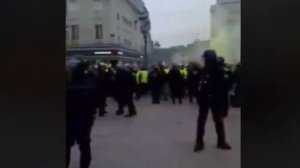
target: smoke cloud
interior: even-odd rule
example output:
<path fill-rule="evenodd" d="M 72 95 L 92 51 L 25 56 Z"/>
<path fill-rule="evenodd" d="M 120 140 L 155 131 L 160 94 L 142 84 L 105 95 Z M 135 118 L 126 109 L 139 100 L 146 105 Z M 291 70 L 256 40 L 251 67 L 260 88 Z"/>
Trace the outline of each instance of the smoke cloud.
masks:
<path fill-rule="evenodd" d="M 237 3 L 230 3 L 222 5 L 218 5 L 212 6 L 211 10 L 212 18 L 211 23 L 212 21 L 212 35 L 210 43 L 211 48 L 216 50 L 219 56 L 223 56 L 224 57 L 226 62 L 228 63 L 235 64 L 239 62 L 240 60 L 240 47 L 241 42 L 240 41 L 241 37 L 240 32 L 241 27 L 240 16 L 240 4 L 239 2 Z"/>

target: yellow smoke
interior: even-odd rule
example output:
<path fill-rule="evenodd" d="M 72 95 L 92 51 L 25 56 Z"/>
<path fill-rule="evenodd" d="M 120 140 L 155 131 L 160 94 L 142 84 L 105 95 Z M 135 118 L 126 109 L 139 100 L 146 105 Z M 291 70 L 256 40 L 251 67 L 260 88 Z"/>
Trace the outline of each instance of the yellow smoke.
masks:
<path fill-rule="evenodd" d="M 228 13 L 228 9 L 222 6 L 214 6 L 214 13 L 212 13 L 212 35 L 210 43 L 211 48 L 216 50 L 219 56 L 223 56 L 224 57 L 226 62 L 228 63 L 235 64 L 239 62 L 240 60 L 240 20 L 238 14 L 238 13 L 233 14 L 229 12 Z M 237 6 L 231 6 L 231 8 L 238 8 L 239 6 L 235 4 L 232 4 Z"/>

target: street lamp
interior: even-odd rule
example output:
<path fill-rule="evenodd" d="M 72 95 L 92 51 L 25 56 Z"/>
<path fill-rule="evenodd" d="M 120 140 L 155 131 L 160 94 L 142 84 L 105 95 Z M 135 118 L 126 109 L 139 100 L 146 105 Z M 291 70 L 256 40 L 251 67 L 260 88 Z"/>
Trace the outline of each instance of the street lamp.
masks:
<path fill-rule="evenodd" d="M 148 38 L 151 25 L 150 27 L 150 21 L 148 15 L 147 9 L 145 7 L 145 11 L 146 11 L 143 16 L 139 17 L 139 20 L 141 24 L 141 32 L 143 36 L 144 42 L 144 62 L 145 66 L 148 66 L 148 51 L 147 53 L 148 49 Z"/>
<path fill-rule="evenodd" d="M 148 32 L 146 30 L 142 30 L 142 32 L 144 40 L 144 46 L 145 44 L 144 49 L 144 54 L 145 66 L 148 66 L 148 58 L 147 49 L 148 51 L 147 46 Z"/>

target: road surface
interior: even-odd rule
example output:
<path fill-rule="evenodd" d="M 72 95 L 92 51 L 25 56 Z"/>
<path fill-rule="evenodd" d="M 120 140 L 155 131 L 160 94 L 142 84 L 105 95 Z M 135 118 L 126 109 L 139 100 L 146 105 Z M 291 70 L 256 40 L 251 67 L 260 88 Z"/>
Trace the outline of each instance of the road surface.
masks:
<path fill-rule="evenodd" d="M 136 103 L 138 116 L 131 118 L 125 118 L 122 116 L 116 116 L 115 113 L 117 106 L 115 102 L 111 100 L 108 101 L 108 110 L 109 114 L 104 118 L 97 117 L 92 132 L 92 152 L 93 158 L 91 168 L 240 168 L 240 126 L 240 109 L 230 109 L 229 115 L 226 121 L 227 140 L 234 148 L 230 151 L 223 151 L 216 148 L 216 135 L 211 115 L 208 119 L 206 127 L 205 144 L 205 150 L 199 153 L 194 153 L 193 148 L 195 140 L 196 130 L 196 122 L 198 114 L 198 109 L 197 105 L 191 105 L 185 100 L 183 105 L 174 105 L 169 102 L 164 101 L 159 105 L 152 105 L 149 98 L 144 98 Z M 79 156 L 78 148 L 77 146 L 72 149 L 71 163 L 70 168 L 78 168 Z"/>

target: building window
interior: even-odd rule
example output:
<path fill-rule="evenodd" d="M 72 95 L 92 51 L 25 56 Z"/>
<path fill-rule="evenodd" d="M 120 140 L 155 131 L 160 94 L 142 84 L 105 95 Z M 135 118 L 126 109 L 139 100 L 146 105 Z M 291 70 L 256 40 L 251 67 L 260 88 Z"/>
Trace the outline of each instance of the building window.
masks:
<path fill-rule="evenodd" d="M 72 40 L 79 40 L 79 26 L 77 25 L 71 25 L 71 29 L 72 37 L 71 35 Z"/>
<path fill-rule="evenodd" d="M 132 42 L 128 39 L 124 39 L 123 41 L 124 45 L 128 47 L 132 47 Z"/>
<path fill-rule="evenodd" d="M 138 21 L 136 19 L 134 22 L 134 29 L 137 30 L 137 25 Z"/>
<path fill-rule="evenodd" d="M 96 39 L 103 39 L 103 28 L 102 24 L 96 24 L 95 27 L 96 35 Z"/>
<path fill-rule="evenodd" d="M 121 14 L 117 13 L 117 18 L 118 22 L 120 19 L 120 15 Z"/>
<path fill-rule="evenodd" d="M 121 18 L 123 19 L 123 23 L 124 23 L 130 27 L 132 27 L 133 22 L 124 16 Z"/>
<path fill-rule="evenodd" d="M 120 44 L 121 43 L 121 39 L 119 35 L 118 37 L 118 43 Z"/>

